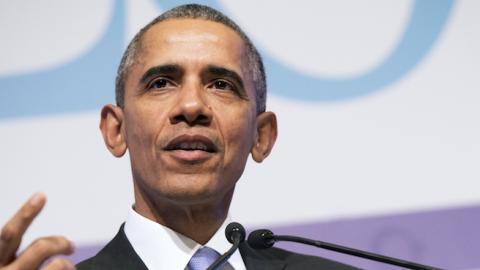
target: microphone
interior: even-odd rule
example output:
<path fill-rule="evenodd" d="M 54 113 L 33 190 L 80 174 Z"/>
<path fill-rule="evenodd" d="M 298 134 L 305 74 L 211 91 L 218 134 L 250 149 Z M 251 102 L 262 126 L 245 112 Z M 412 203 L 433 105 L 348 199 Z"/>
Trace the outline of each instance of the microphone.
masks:
<path fill-rule="evenodd" d="M 330 243 L 295 236 L 281 235 L 275 235 L 272 231 L 265 229 L 260 229 L 250 233 L 247 241 L 250 246 L 256 249 L 264 249 L 272 247 L 277 241 L 284 241 L 295 242 L 313 246 L 350 255 L 397 266 L 403 267 L 408 269 L 421 270 L 442 270 L 439 268 L 433 267 L 395 258 L 373 253 L 347 247 Z"/>
<path fill-rule="evenodd" d="M 225 235 L 228 241 L 232 243 L 232 247 L 214 262 L 207 270 L 213 270 L 218 269 L 225 263 L 226 263 L 231 256 L 238 248 L 239 244 L 245 240 L 246 234 L 244 227 L 240 223 L 234 222 L 230 222 L 232 223 L 228 224 L 225 230 Z"/>

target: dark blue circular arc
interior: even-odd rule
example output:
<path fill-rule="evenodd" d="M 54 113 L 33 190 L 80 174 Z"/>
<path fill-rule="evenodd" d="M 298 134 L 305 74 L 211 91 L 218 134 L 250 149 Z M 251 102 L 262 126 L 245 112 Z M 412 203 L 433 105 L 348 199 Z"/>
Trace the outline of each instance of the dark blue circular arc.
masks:
<path fill-rule="evenodd" d="M 0 76 L 0 119 L 6 118 L 75 112 L 98 109 L 104 104 L 114 102 L 114 81 L 118 64 L 125 44 L 124 37 L 125 9 L 122 0 L 116 0 L 113 10 L 113 15 L 109 22 L 105 32 L 93 48 L 80 57 L 60 66 L 47 70 L 36 71 L 32 73 L 4 77 Z"/>
<path fill-rule="evenodd" d="M 396 47 L 388 57 L 380 64 L 362 75 L 341 79 L 324 78 L 306 75 L 289 67 L 275 59 L 266 50 L 261 50 L 269 77 L 268 84 L 270 93 L 294 99 L 316 101 L 327 101 L 351 99 L 378 91 L 400 79 L 413 69 L 424 58 L 434 45 L 446 23 L 453 5 L 453 0 L 416 0 L 413 5 L 409 20 L 402 37 Z M 170 8 L 184 3 L 186 1 L 156 0 L 162 8 Z M 206 0 L 198 3 L 209 5 L 219 10 L 223 9 L 217 0 Z"/>
<path fill-rule="evenodd" d="M 0 77 L 0 119 L 27 116 L 84 111 L 100 108 L 103 104 L 114 101 L 114 80 L 117 66 L 124 48 L 125 22 L 125 8 L 122 0 L 116 0 L 112 16 L 105 33 L 93 48 L 77 59 L 56 68 L 19 75 Z M 343 100 L 350 99 L 375 92 L 403 77 L 417 65 L 432 48 L 446 22 L 453 5 L 453 0 L 415 0 L 409 22 L 401 40 L 391 54 L 379 65 L 363 75 L 344 79 L 333 79 L 310 76 L 301 73 L 281 63 L 269 55 L 267 51 L 262 50 L 269 78 L 269 91 L 273 94 L 301 100 L 320 101 Z M 158 6 L 164 9 L 185 3 L 184 1 L 158 1 Z M 222 6 L 215 0 L 198 2 L 222 10 Z"/>

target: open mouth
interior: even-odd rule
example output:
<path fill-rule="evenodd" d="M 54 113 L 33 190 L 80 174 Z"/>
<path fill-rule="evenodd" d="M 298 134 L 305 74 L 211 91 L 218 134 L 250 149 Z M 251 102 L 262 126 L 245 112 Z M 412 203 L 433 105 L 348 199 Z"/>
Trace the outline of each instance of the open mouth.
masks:
<path fill-rule="evenodd" d="M 170 151 L 180 150 L 185 151 L 202 151 L 210 153 L 214 153 L 218 151 L 216 146 L 213 141 L 206 137 L 201 135 L 182 135 L 175 138 L 171 141 L 168 144 L 163 150 Z"/>

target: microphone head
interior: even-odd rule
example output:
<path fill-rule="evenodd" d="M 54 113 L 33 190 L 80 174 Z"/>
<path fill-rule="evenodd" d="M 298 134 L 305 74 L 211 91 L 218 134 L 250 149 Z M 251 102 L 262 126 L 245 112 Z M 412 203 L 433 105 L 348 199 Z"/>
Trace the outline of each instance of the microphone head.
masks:
<path fill-rule="evenodd" d="M 232 223 L 228 224 L 225 230 L 225 235 L 227 239 L 230 243 L 234 244 L 235 240 L 237 240 L 239 244 L 240 243 L 244 241 L 246 236 L 246 232 L 243 226 L 239 223 L 235 222 L 230 222 Z"/>
<path fill-rule="evenodd" d="M 248 243 L 252 248 L 259 249 L 264 249 L 272 247 L 274 245 L 275 241 L 273 232 L 267 229 L 259 229 L 261 230 L 256 230 L 250 233 L 248 237 Z"/>

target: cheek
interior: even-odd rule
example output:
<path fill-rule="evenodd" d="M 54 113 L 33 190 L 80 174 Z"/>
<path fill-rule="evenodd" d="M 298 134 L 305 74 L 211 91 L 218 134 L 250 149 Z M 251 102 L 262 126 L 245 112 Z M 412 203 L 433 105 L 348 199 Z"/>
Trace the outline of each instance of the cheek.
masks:
<path fill-rule="evenodd" d="M 227 132 L 228 135 L 226 148 L 224 159 L 224 167 L 221 168 L 224 179 L 229 179 L 231 180 L 224 183 L 230 185 L 238 181 L 243 173 L 252 145 L 253 139 L 253 134 L 250 121 L 242 120 L 239 119 L 237 122 L 231 124 Z"/>
<path fill-rule="evenodd" d="M 146 162 L 155 158 L 155 145 L 157 130 L 160 128 L 155 117 L 148 117 L 154 114 L 142 112 L 135 112 L 127 121 L 127 130 L 126 134 L 127 144 L 132 161 L 136 162 L 135 166 L 145 167 L 151 164 L 155 164 L 155 162 Z"/>
<path fill-rule="evenodd" d="M 126 133 L 131 136 L 131 142 L 135 142 L 146 143 L 145 141 L 150 142 L 155 138 L 155 134 L 159 134 L 159 131 L 162 127 L 165 120 L 165 111 L 158 109 L 165 107 L 152 102 L 142 102 L 140 101 L 136 103 L 132 103 L 132 109 L 127 111 L 127 127 L 130 132 Z"/>
<path fill-rule="evenodd" d="M 227 143 L 226 156 L 233 161 L 240 162 L 244 162 L 248 156 L 254 141 L 255 133 L 254 122 L 251 116 L 247 114 L 244 114 L 240 117 L 234 117 L 235 120 L 230 123 L 226 124 L 225 135 L 225 140 Z"/>
<path fill-rule="evenodd" d="M 147 132 L 140 126 L 136 125 L 133 127 L 131 127 L 130 134 L 129 132 L 127 141 L 128 145 L 128 148 L 132 169 L 137 176 L 143 175 L 141 178 L 145 178 L 144 174 L 150 171 L 146 168 L 151 164 L 155 163 L 149 162 L 153 157 L 148 150 L 151 144 L 149 139 L 146 135 Z"/>

